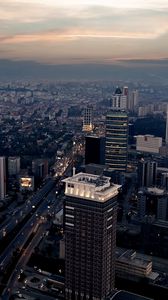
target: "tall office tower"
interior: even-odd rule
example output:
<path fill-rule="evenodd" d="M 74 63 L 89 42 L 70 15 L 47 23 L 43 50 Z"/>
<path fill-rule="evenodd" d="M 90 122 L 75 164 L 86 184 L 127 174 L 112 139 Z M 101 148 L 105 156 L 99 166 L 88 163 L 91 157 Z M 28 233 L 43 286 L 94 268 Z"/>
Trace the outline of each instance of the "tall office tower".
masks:
<path fill-rule="evenodd" d="M 168 145 L 168 108 L 167 106 L 166 120 L 166 128 L 165 141 L 166 145 Z"/>
<path fill-rule="evenodd" d="M 95 135 L 90 135 L 92 136 L 86 136 L 85 139 L 85 164 L 91 164 L 89 163 L 98 164 L 104 164 L 105 160 L 105 137 L 99 137 Z"/>
<path fill-rule="evenodd" d="M 69 178 L 63 180 L 66 184 L 65 188 L 64 217 L 65 243 L 65 299 L 81 299 L 85 300 L 98 299 L 104 299 L 114 287 L 115 271 L 116 228 L 117 212 L 117 198 L 119 186 L 110 183 L 110 178 L 84 173 L 79 173 Z"/>
<path fill-rule="evenodd" d="M 124 94 L 123 94 L 122 90 L 118 87 L 118 89 L 117 87 L 115 93 L 112 97 L 112 103 L 111 108 L 116 110 L 117 109 L 127 109 L 127 98 L 128 96 Z"/>
<path fill-rule="evenodd" d="M 106 119 L 106 137 L 105 158 L 105 164 L 110 167 L 108 168 L 111 170 L 126 171 L 127 167 L 127 163 L 128 141 L 128 116 L 126 112 L 124 111 L 112 110 L 107 114 Z"/>
<path fill-rule="evenodd" d="M 141 159 L 138 163 L 138 181 L 139 187 L 145 187 L 156 186 L 157 180 L 157 162 L 148 160 Z"/>
<path fill-rule="evenodd" d="M 132 112 L 135 112 L 137 110 L 138 102 L 138 90 L 134 90 L 129 94 L 128 101 L 128 110 Z"/>
<path fill-rule="evenodd" d="M 91 132 L 93 129 L 93 107 L 90 105 L 89 105 L 85 108 L 84 112 L 83 123 L 83 131 L 86 132 Z"/>
<path fill-rule="evenodd" d="M 3 200 L 5 198 L 6 194 L 6 158 L 4 157 L 0 157 L 0 199 Z"/>
<path fill-rule="evenodd" d="M 8 172 L 9 176 L 14 175 L 15 175 L 19 174 L 20 170 L 20 157 L 8 157 Z"/>

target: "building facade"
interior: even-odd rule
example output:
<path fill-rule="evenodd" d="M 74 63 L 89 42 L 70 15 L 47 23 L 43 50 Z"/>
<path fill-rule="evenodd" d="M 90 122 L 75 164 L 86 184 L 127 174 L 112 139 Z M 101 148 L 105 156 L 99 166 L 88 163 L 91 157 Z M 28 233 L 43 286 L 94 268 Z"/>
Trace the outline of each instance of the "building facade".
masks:
<path fill-rule="evenodd" d="M 157 165 L 158 165 L 156 161 L 147 160 L 141 159 L 138 163 L 138 183 L 139 187 L 145 187 L 156 186 L 157 180 Z"/>
<path fill-rule="evenodd" d="M 106 119 L 106 137 L 105 158 L 105 164 L 108 165 L 110 170 L 126 171 L 127 167 L 127 163 L 128 143 L 128 116 L 126 112 L 121 110 L 112 110 L 107 114 Z"/>
<path fill-rule="evenodd" d="M 8 157 L 8 172 L 9 176 L 16 175 L 18 175 L 20 171 L 20 157 Z"/>
<path fill-rule="evenodd" d="M 115 269 L 116 228 L 117 212 L 117 197 L 119 186 L 110 183 L 110 177 L 102 177 L 85 173 L 80 173 L 64 180 L 65 184 L 65 193 L 66 197 L 64 205 L 64 219 L 65 241 L 65 299 L 103 299 L 114 289 Z"/>
<path fill-rule="evenodd" d="M 102 166 L 105 162 L 105 137 L 100 137 L 92 135 L 93 136 L 86 136 L 85 139 L 85 164 L 91 164 L 89 163 L 98 164 L 102 164 Z"/>
<path fill-rule="evenodd" d="M 91 132 L 93 129 L 93 107 L 90 105 L 88 105 L 84 110 L 83 125 L 83 131 L 86 132 Z"/>
<path fill-rule="evenodd" d="M 128 89 L 126 86 L 123 90 L 118 87 L 115 92 L 113 96 L 112 95 L 112 99 L 111 108 L 116 110 L 117 109 L 125 109 L 123 110 L 127 109 L 128 93 Z"/>
<path fill-rule="evenodd" d="M 139 190 L 138 195 L 138 212 L 141 219 L 144 219 L 144 217 L 150 216 L 154 219 L 165 221 L 167 221 L 168 219 L 168 197 L 167 193 L 165 193 L 164 189 L 149 187 L 150 188 L 146 188 Z"/>
<path fill-rule="evenodd" d="M 6 158 L 4 157 L 0 157 L 0 200 L 4 200 L 6 195 Z"/>

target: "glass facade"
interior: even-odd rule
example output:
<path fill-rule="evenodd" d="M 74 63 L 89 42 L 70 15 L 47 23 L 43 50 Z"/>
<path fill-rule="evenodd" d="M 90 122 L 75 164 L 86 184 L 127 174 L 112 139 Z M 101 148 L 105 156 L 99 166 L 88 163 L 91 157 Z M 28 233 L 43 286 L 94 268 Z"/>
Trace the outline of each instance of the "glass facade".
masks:
<path fill-rule="evenodd" d="M 106 141 L 105 158 L 105 162 L 108 167 L 112 170 L 126 171 L 127 165 L 128 140 L 128 116 L 126 112 L 124 111 L 114 111 L 112 110 L 107 114 L 106 119 Z"/>

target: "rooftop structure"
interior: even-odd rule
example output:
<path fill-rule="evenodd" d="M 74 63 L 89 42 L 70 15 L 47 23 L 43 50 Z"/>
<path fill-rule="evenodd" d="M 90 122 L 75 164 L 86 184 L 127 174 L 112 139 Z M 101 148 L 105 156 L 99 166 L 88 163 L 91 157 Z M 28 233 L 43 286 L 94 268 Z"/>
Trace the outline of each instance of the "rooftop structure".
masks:
<path fill-rule="evenodd" d="M 149 259 L 138 257 L 137 258 L 136 251 L 132 250 L 126 250 L 126 251 L 121 254 L 121 253 L 117 251 L 116 254 L 117 258 L 116 259 L 116 274 L 124 276 L 124 275 L 128 276 L 128 274 L 135 276 L 142 277 L 146 277 L 151 274 L 152 270 L 152 263 Z"/>
<path fill-rule="evenodd" d="M 85 173 L 79 173 L 62 181 L 66 183 L 65 191 L 65 195 L 85 199 L 101 202 L 104 202 L 117 195 L 118 194 L 118 190 L 121 186 L 120 185 L 112 184 L 110 182 L 110 177 L 94 175 Z"/>
<path fill-rule="evenodd" d="M 160 149 L 162 146 L 162 139 L 161 137 L 157 137 L 153 135 L 145 134 L 147 135 L 140 135 L 136 136 L 136 150 L 139 151 L 143 152 L 156 153 L 158 154 Z"/>

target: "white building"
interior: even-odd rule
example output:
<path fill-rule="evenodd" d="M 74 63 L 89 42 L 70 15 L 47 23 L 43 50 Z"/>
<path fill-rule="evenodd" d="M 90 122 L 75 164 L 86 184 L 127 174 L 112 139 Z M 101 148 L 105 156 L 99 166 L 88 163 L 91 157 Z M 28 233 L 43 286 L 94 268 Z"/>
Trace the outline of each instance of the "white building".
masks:
<path fill-rule="evenodd" d="M 162 146 L 162 138 L 160 137 L 156 137 L 152 135 L 140 135 L 136 136 L 136 149 L 137 151 L 153 153 L 159 154 L 159 150 Z"/>
<path fill-rule="evenodd" d="M 6 161 L 5 157 L 0 157 L 0 199 L 3 200 L 5 198 L 6 194 Z"/>
<path fill-rule="evenodd" d="M 68 196 L 91 200 L 94 201 L 102 202 L 102 203 L 117 195 L 118 195 L 118 190 L 121 186 L 120 185 L 112 184 L 110 182 L 110 177 L 104 177 L 106 176 L 101 177 L 97 175 L 95 175 L 84 173 L 79 173 L 62 181 L 66 183 L 65 190 L 65 195 Z"/>
<path fill-rule="evenodd" d="M 111 108 L 117 110 L 115 109 L 119 109 L 123 110 L 127 109 L 127 105 L 128 95 L 124 94 L 123 93 L 121 89 L 119 88 L 117 88 L 114 95 L 113 94 L 112 99 Z"/>

